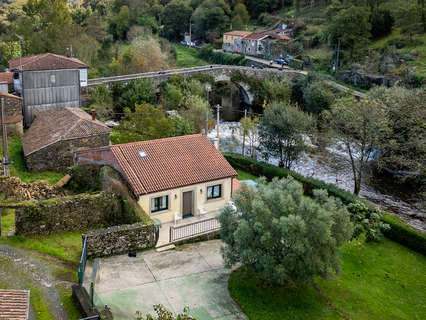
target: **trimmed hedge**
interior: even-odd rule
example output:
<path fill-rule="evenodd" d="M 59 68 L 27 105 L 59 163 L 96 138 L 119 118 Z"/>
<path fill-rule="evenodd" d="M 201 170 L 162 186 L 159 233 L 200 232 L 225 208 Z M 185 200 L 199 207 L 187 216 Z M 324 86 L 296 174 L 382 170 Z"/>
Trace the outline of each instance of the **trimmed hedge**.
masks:
<path fill-rule="evenodd" d="M 403 245 L 412 249 L 413 250 L 426 255 L 426 235 L 419 232 L 415 229 L 407 225 L 407 224 L 397 217 L 389 214 L 384 214 L 382 217 L 382 221 L 390 225 L 390 229 L 385 231 L 384 230 L 384 235 L 388 238 Z"/>
<path fill-rule="evenodd" d="M 263 176 L 270 180 L 275 177 L 281 178 L 291 176 L 302 184 L 306 195 L 312 196 L 315 189 L 323 189 L 328 191 L 329 195 L 339 198 L 346 205 L 359 202 L 364 203 L 370 210 L 374 210 L 373 205 L 367 201 L 363 200 L 357 196 L 351 193 L 341 189 L 334 185 L 313 178 L 307 177 L 290 170 L 265 163 L 256 161 L 250 158 L 234 153 L 224 153 L 223 155 L 234 168 L 241 169 L 257 176 Z M 407 225 L 397 217 L 385 214 L 381 216 L 381 221 L 390 225 L 389 230 L 384 230 L 384 235 L 388 238 L 418 252 L 426 255 L 426 235 L 423 234 Z"/>
<path fill-rule="evenodd" d="M 225 53 L 218 51 L 214 51 L 212 46 L 208 45 L 204 45 L 200 50 L 199 53 L 199 57 L 211 63 L 223 65 L 234 65 L 243 66 L 247 64 L 247 61 L 244 56 L 242 56 L 231 54 Z"/>

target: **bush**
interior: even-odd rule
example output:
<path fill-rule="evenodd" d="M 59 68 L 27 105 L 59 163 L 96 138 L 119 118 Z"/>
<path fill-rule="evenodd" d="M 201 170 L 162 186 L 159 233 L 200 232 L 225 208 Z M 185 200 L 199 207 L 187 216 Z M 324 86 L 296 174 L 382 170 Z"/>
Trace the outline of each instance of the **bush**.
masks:
<path fill-rule="evenodd" d="M 388 238 L 405 246 L 411 248 L 411 249 L 420 253 L 426 255 L 426 235 L 423 234 L 411 227 L 406 224 L 402 220 L 395 216 L 388 214 L 384 214 L 382 217 L 382 221 L 388 224 L 390 227 L 388 230 L 384 231 L 384 235 Z"/>
<path fill-rule="evenodd" d="M 214 51 L 212 46 L 208 45 L 204 46 L 200 49 L 199 54 L 200 58 L 205 60 L 211 63 L 225 65 L 246 65 L 247 61 L 244 56 L 242 56 L 231 54 L 223 53 L 218 51 Z"/>

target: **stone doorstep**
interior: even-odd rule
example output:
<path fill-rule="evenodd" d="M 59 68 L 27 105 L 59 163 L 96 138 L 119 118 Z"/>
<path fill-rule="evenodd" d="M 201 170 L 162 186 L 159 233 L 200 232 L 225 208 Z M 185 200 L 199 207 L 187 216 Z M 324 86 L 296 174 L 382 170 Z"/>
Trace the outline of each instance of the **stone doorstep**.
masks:
<path fill-rule="evenodd" d="M 155 249 L 157 252 L 161 252 L 175 249 L 177 247 L 173 244 L 168 243 L 164 245 L 161 245 L 155 248 Z"/>

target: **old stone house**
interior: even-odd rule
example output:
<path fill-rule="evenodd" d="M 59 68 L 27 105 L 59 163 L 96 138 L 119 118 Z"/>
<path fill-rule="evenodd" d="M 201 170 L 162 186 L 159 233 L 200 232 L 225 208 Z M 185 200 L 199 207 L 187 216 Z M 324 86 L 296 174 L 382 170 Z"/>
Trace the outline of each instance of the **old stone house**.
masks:
<path fill-rule="evenodd" d="M 23 126 L 22 103 L 22 98 L 11 94 L 5 93 L 0 93 L 0 98 L 3 102 L 5 117 L 6 128 L 8 136 L 12 135 L 16 135 L 23 136 Z M 3 123 L 3 120 L 0 113 L 0 123 Z M 2 135 L 2 131 L 0 129 L 0 136 Z"/>
<path fill-rule="evenodd" d="M 57 171 L 65 168 L 73 164 L 73 154 L 77 149 L 93 147 L 106 146 L 110 145 L 110 137 L 111 129 L 101 122 L 95 119 L 94 115 L 90 115 L 81 109 L 68 107 L 63 109 L 40 111 L 36 113 L 35 118 L 31 126 L 24 134 L 22 141 L 24 155 L 27 168 L 31 171 L 41 171 L 48 170 Z"/>
<path fill-rule="evenodd" d="M 217 213 L 231 200 L 233 189 L 233 182 L 238 174 L 204 134 L 191 135 L 131 143 L 77 151 L 74 155 L 75 164 L 79 165 L 90 164 L 107 165 L 117 170 L 128 184 L 139 206 L 151 217 L 166 223 L 189 217 L 203 215 L 210 213 Z"/>

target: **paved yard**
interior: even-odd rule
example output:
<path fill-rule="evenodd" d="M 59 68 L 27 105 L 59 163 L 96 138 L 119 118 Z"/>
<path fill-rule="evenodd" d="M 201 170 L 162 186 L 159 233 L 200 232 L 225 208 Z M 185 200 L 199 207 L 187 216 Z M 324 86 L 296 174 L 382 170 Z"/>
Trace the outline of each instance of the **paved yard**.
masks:
<path fill-rule="evenodd" d="M 153 312 L 152 305 L 161 303 L 170 310 L 176 312 L 181 312 L 185 306 L 189 306 L 192 315 L 202 320 L 225 320 L 248 319 L 228 295 L 227 284 L 230 270 L 224 268 L 220 250 L 221 243 L 220 239 L 183 246 L 174 251 L 158 252 L 151 250 L 140 254 L 135 258 L 130 258 L 126 255 L 111 257 L 98 260 L 95 288 L 95 304 L 99 306 L 109 305 L 116 319 L 134 319 L 137 309 L 145 314 Z"/>

